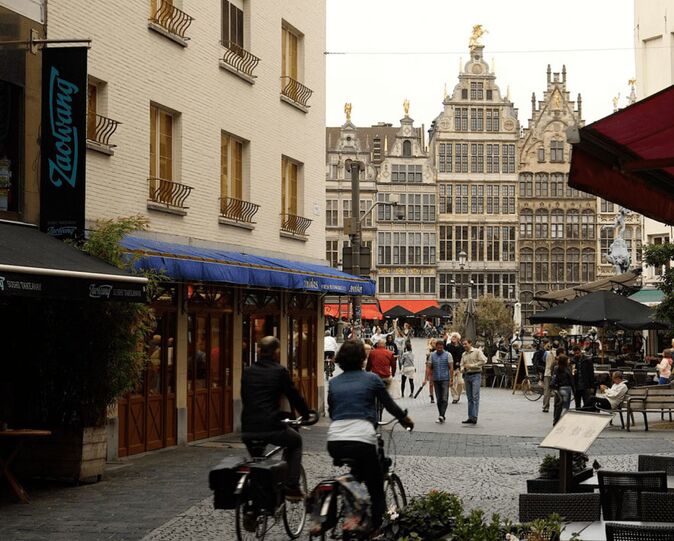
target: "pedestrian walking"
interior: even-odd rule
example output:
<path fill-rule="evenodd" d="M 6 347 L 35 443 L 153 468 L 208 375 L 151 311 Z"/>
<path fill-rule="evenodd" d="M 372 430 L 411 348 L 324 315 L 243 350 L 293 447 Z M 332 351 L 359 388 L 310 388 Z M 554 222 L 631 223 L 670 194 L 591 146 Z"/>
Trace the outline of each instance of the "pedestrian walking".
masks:
<path fill-rule="evenodd" d="M 573 368 L 572 373 L 574 377 L 574 396 L 576 409 L 581 408 L 581 399 L 584 406 L 589 406 L 590 398 L 594 394 L 593 390 L 595 382 L 594 369 L 591 357 L 584 356 L 580 346 L 577 345 L 573 347 L 573 360 L 572 358 Z"/>
<path fill-rule="evenodd" d="M 555 396 L 553 420 L 553 426 L 558 422 L 562 415 L 568 411 L 570 407 L 571 396 L 574 392 L 574 378 L 569 367 L 569 358 L 564 354 L 557 356 L 557 365 L 555 368 L 551 382 L 551 386 L 555 392 Z"/>
<path fill-rule="evenodd" d="M 556 355 L 549 343 L 546 343 L 545 348 L 545 355 L 544 359 L 545 365 L 543 375 L 543 384 L 544 388 L 543 405 L 542 411 L 548 413 L 549 409 L 551 390 L 550 385 L 552 378 L 552 376 L 556 361 Z"/>
<path fill-rule="evenodd" d="M 461 423 L 463 424 L 477 424 L 479 410 L 480 388 L 482 372 L 482 368 L 488 359 L 481 350 L 474 348 L 471 339 L 463 339 L 464 351 L 461 358 L 460 366 L 460 370 L 464 377 L 464 381 L 468 403 L 468 418 Z"/>
<path fill-rule="evenodd" d="M 422 383 L 422 387 L 427 384 L 429 388 L 429 394 L 430 402 L 434 404 L 434 390 L 432 374 L 432 369 L 430 359 L 431 354 L 435 351 L 435 348 L 437 340 L 435 338 L 431 338 L 428 342 L 427 348 L 425 368 L 425 375 L 424 379 Z"/>
<path fill-rule="evenodd" d="M 366 366 L 366 371 L 375 373 L 382 379 L 387 389 L 390 387 L 392 380 L 395 375 L 397 368 L 396 362 L 391 351 L 387 349 L 385 340 L 380 340 L 375 347 L 368 355 Z"/>
<path fill-rule="evenodd" d="M 410 392 L 408 397 L 413 397 L 414 391 L 414 377 L 416 373 L 415 358 L 412 348 L 411 342 L 407 341 L 404 347 L 405 350 L 400 359 L 399 366 L 401 373 L 401 396 L 404 397 L 405 393 L 406 382 L 409 381 Z"/>
<path fill-rule="evenodd" d="M 449 336 L 449 341 L 446 345 L 446 349 L 451 356 L 452 356 L 453 362 L 454 375 L 450 389 L 452 398 L 452 404 L 455 404 L 459 402 L 464 386 L 464 382 L 463 377 L 460 372 L 460 364 L 464 349 L 461 343 L 461 335 L 457 332 L 452 332 Z"/>
<path fill-rule="evenodd" d="M 437 340 L 435 344 L 436 348 L 434 352 L 430 354 L 430 363 L 431 367 L 433 384 L 435 393 L 438 412 L 439 415 L 436 423 L 445 423 L 445 415 L 448 403 L 449 387 L 451 383 L 453 371 L 453 361 L 451 355 L 444 350 L 444 344 L 442 340 Z"/>

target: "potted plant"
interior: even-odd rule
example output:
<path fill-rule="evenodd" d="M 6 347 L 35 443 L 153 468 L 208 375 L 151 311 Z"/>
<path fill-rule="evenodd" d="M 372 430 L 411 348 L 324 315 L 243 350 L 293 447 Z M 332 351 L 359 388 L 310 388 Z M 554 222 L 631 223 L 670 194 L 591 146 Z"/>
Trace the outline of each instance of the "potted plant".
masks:
<path fill-rule="evenodd" d="M 17 426 L 41 427 L 52 431 L 52 437 L 29 442 L 21 454 L 18 469 L 25 475 L 71 480 L 75 482 L 101 480 L 107 453 L 106 417 L 108 409 L 121 396 L 137 386 L 146 360 L 143 345 L 145 337 L 151 328 L 152 316 L 149 305 L 134 303 L 40 299 L 15 305 L 13 314 L 15 338 L 10 347 L 12 357 L 22 360 L 14 369 L 14 381 L 27 383 L 17 395 Z M 126 233 L 146 227 L 145 218 L 135 217 L 99 223 L 83 246 L 84 250 L 119 267 L 125 267 L 120 241 Z"/>
<path fill-rule="evenodd" d="M 456 519 L 463 514 L 463 506 L 461 500 L 456 496 L 444 491 L 431 490 L 428 494 L 412 499 L 406 507 L 396 514 L 385 517 L 382 529 L 385 539 L 413 539 L 421 541 L 433 541 L 441 539 L 452 531 Z"/>
<path fill-rule="evenodd" d="M 560 463 L 559 456 L 547 454 L 543 459 L 539 467 L 539 477 L 535 479 L 531 479 L 527 480 L 527 493 L 559 493 Z M 573 481 L 576 486 L 575 491 L 580 482 L 592 476 L 592 469 L 586 467 L 589 457 L 584 453 L 574 453 L 572 461 Z"/>

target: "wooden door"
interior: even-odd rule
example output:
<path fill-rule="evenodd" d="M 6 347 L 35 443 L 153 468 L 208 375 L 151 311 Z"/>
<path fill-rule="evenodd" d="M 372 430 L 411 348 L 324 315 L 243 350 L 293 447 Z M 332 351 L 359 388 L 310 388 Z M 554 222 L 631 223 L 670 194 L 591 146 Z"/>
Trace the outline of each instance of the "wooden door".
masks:
<path fill-rule="evenodd" d="M 288 368 L 294 383 L 311 408 L 317 408 L 316 331 L 316 318 L 312 316 L 299 316 L 290 318 Z"/>

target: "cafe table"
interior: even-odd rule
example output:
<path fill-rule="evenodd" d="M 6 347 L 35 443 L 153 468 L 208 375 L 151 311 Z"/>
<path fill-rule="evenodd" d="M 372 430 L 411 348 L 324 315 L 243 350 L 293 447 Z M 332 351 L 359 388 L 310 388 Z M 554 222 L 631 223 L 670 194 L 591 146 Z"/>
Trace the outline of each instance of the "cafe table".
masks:
<path fill-rule="evenodd" d="M 0 480 L 4 477 L 7 481 L 12 491 L 22 503 L 29 503 L 29 498 L 27 493 L 11 471 L 11 465 L 19 453 L 26 439 L 35 438 L 47 437 L 51 436 L 51 431 L 45 430 L 21 429 L 6 429 L 0 431 L 0 442 L 8 442 L 9 451 L 5 457 L 0 454 Z"/>
<path fill-rule="evenodd" d="M 594 471 L 593 476 L 579 483 L 580 486 L 592 487 L 596 489 L 599 485 L 598 478 L 596 471 Z M 667 478 L 667 482 L 668 492 L 674 492 L 674 476 L 668 474 Z"/>
<path fill-rule="evenodd" d="M 584 541 L 606 541 L 606 523 L 609 522 L 619 524 L 626 524 L 642 526 L 647 526 L 670 527 L 672 530 L 674 539 L 674 523 L 670 522 L 664 522 L 608 521 L 601 520 L 592 522 L 574 522 L 565 524 L 565 527 L 560 536 L 560 541 L 569 541 L 575 532 Z"/>

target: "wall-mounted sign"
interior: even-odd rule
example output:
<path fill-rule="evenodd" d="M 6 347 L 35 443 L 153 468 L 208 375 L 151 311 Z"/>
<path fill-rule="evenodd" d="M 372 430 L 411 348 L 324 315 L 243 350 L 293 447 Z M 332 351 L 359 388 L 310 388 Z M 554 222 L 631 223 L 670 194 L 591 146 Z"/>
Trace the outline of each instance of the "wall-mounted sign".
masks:
<path fill-rule="evenodd" d="M 87 89 L 87 48 L 83 47 L 43 48 L 41 152 L 41 193 L 40 224 L 41 229 L 51 235 L 61 238 L 78 238 L 83 235 L 85 214 L 85 177 Z"/>

